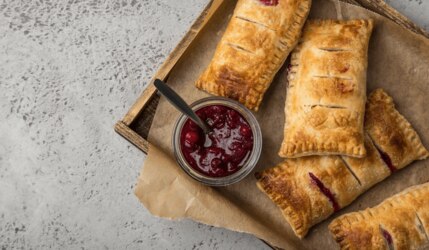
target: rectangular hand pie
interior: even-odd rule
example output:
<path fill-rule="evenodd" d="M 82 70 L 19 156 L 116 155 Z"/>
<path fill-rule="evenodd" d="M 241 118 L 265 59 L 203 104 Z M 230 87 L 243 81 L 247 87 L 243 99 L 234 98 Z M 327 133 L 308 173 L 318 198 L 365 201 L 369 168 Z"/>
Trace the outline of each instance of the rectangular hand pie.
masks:
<path fill-rule="evenodd" d="M 365 110 L 366 90 L 367 53 L 369 40 L 373 27 L 373 20 L 350 20 L 346 21 L 332 20 L 312 20 L 307 22 L 301 39 L 291 56 L 291 69 L 288 76 L 289 82 L 285 108 L 285 118 L 284 136 L 279 155 L 286 158 L 292 158 L 310 155 L 344 155 L 362 158 L 365 154 L 363 124 Z"/>
<path fill-rule="evenodd" d="M 396 111 L 393 104 L 392 98 L 379 88 L 369 96 L 366 112 L 366 127 L 365 145 L 367 152 L 366 157 L 362 158 L 343 156 L 312 156 L 288 159 L 273 168 L 268 169 L 256 174 L 258 187 L 269 196 L 280 209 L 298 237 L 302 238 L 306 235 L 310 227 L 327 218 L 336 211 L 348 205 L 360 195 L 374 185 L 387 177 L 393 172 L 404 167 L 412 161 L 427 158 L 429 153 L 422 144 L 417 134 L 405 118 Z"/>
<path fill-rule="evenodd" d="M 429 245 L 429 182 L 421 185 L 411 187 L 392 197 L 387 199 L 377 206 L 361 211 L 346 214 L 332 221 L 329 228 L 333 236 L 342 249 L 427 249 Z"/>
<path fill-rule="evenodd" d="M 224 34 L 218 45 L 211 63 L 196 82 L 196 87 L 215 95 L 228 97 L 238 100 L 250 109 L 257 110 L 267 89 L 278 71 L 297 42 L 303 25 L 310 9 L 311 0 L 239 0 L 232 17 Z"/>

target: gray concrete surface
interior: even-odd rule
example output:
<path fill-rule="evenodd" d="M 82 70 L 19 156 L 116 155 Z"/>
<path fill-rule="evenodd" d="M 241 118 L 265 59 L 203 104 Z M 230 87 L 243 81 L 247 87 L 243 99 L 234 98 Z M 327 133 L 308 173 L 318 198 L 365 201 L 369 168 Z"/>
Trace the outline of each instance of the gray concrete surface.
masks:
<path fill-rule="evenodd" d="M 257 239 L 248 235 L 202 225 L 188 220 L 174 222 L 153 217 L 142 207 L 133 194 L 133 186 L 145 157 L 142 153 L 116 134 L 112 128 L 115 121 L 121 118 L 145 86 L 150 77 L 182 36 L 208 0 L 177 0 L 141 1 L 86 0 L 52 1 L 32 0 L 24 1 L 2 0 L 0 7 L 0 249 L 247 249 L 262 249 L 267 247 Z M 424 27 L 429 28 L 429 1 L 413 1 L 391 0 L 389 2 Z"/>

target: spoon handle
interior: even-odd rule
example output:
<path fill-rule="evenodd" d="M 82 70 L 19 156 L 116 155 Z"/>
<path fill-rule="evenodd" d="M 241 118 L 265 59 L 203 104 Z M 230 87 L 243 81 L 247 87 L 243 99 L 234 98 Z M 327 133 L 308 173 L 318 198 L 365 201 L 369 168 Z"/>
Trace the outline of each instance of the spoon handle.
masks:
<path fill-rule="evenodd" d="M 203 122 L 181 97 L 165 83 L 162 80 L 156 79 L 154 83 L 155 86 L 160 93 L 175 107 L 181 112 L 187 116 L 192 120 L 200 127 L 201 127 L 206 134 L 210 133 L 211 129 L 207 126 L 205 122 Z"/>

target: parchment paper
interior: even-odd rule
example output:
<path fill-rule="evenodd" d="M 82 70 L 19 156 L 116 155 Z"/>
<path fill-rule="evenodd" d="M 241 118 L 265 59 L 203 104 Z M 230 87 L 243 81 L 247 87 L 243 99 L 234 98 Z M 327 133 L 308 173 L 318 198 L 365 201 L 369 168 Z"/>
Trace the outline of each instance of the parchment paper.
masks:
<path fill-rule="evenodd" d="M 202 185 L 193 180 L 184 173 L 175 162 L 171 146 L 171 141 L 173 126 L 180 114 L 161 97 L 148 139 L 155 146 L 151 147 L 138 181 L 135 193 L 140 200 L 152 214 L 170 219 L 189 218 L 207 224 L 252 234 L 276 246 L 288 249 L 331 249 L 337 246 L 328 232 L 327 226 L 332 219 L 341 214 L 373 206 L 390 196 L 409 186 L 429 181 L 428 161 L 417 162 L 396 173 L 364 194 L 349 206 L 312 229 L 304 240 L 298 240 L 276 206 L 256 188 L 254 175 L 250 174 L 245 180 L 231 186 L 219 188 L 213 188 Z M 377 87 L 382 87 L 393 97 L 398 109 L 413 125 L 420 135 L 424 144 L 429 147 L 429 40 L 404 29 L 387 19 L 365 9 L 347 4 L 341 3 L 341 13 L 344 19 L 359 18 L 372 18 L 377 22 L 369 45 L 368 92 Z M 209 62 L 235 5 L 235 1 L 226 1 L 219 11 L 197 38 L 198 40 L 185 57 L 173 70 L 168 80 L 169 85 L 177 91 L 190 103 L 208 95 L 196 89 L 193 83 Z M 260 109 L 256 114 L 261 126 L 263 135 L 263 148 L 261 158 L 255 171 L 270 167 L 281 161 L 277 154 L 283 136 L 284 114 L 284 106 L 286 91 L 286 70 L 282 68 L 266 94 Z M 337 14 L 333 2 L 325 0 L 313 0 L 310 18 L 336 18 Z"/>

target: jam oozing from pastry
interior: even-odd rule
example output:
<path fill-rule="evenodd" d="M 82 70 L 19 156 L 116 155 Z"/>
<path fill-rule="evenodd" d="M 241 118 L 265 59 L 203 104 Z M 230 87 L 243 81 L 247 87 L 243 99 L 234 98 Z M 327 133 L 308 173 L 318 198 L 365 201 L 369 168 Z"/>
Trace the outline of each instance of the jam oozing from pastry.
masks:
<path fill-rule="evenodd" d="M 267 6 L 277 6 L 279 1 L 280 0 L 259 0 L 261 3 Z"/>
<path fill-rule="evenodd" d="M 389 249 L 393 249 L 393 239 L 390 233 L 386 230 L 381 227 L 380 226 L 380 230 L 382 234 L 382 235 L 385 240 L 387 244 Z"/>
<path fill-rule="evenodd" d="M 230 175 L 236 172 L 245 165 L 250 155 L 253 148 L 253 132 L 249 124 L 241 114 L 233 109 L 222 105 L 212 105 L 201 108 L 195 113 L 212 128 L 212 132 L 207 135 L 189 118 L 185 123 L 180 134 L 181 150 L 184 157 L 190 166 L 197 171 L 207 176 L 214 177 L 222 177 Z"/>
<path fill-rule="evenodd" d="M 319 189 L 329 200 L 332 204 L 334 211 L 335 212 L 341 209 L 335 198 L 333 192 L 332 194 L 331 190 L 324 186 L 324 185 L 320 180 L 320 179 L 316 177 L 313 173 L 309 172 L 309 177 L 310 175 L 311 180 Z"/>
<path fill-rule="evenodd" d="M 397 171 L 397 169 L 393 164 L 389 155 L 378 148 L 377 149 L 377 150 L 379 153 L 383 161 L 385 162 L 389 169 L 392 173 Z"/>

